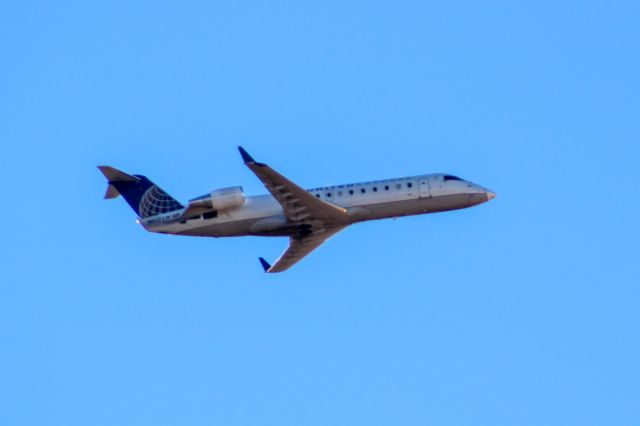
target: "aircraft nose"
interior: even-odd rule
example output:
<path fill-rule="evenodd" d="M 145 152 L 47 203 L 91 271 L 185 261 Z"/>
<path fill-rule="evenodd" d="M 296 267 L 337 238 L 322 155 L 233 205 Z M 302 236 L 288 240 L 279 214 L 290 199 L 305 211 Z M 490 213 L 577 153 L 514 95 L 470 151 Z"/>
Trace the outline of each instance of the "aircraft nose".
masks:
<path fill-rule="evenodd" d="M 487 198 L 487 201 L 491 201 L 492 199 L 496 198 L 496 193 L 490 190 L 487 190 L 486 194 Z"/>

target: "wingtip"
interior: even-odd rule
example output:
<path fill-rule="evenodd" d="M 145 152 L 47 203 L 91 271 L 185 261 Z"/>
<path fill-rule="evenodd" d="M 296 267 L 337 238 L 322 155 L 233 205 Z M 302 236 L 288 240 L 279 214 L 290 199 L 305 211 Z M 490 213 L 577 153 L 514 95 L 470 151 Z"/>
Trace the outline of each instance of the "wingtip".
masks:
<path fill-rule="evenodd" d="M 247 163 L 255 163 L 255 161 L 253 158 L 243 147 L 239 146 L 238 145 L 238 149 L 241 155 L 244 162 Z"/>
<path fill-rule="evenodd" d="M 271 266 L 264 258 L 260 257 L 259 260 L 264 270 L 264 272 L 268 272 L 268 271 L 271 267 Z"/>

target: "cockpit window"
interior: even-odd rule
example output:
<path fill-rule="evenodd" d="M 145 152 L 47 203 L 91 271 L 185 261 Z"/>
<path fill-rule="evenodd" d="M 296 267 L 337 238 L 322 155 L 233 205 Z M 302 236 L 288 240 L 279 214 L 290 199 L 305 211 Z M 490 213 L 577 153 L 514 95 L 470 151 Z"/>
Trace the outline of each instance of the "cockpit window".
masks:
<path fill-rule="evenodd" d="M 462 181 L 462 179 L 458 177 L 451 175 L 444 175 L 443 177 L 445 182 L 446 181 L 453 180 Z"/>

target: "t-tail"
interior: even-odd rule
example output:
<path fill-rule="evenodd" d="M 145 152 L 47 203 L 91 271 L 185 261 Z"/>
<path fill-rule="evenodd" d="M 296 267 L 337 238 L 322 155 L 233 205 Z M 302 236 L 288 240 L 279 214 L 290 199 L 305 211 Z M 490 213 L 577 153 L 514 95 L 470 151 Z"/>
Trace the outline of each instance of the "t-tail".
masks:
<path fill-rule="evenodd" d="M 108 180 L 108 187 L 104 199 L 111 199 L 122 195 L 127 202 L 140 218 L 146 218 L 182 209 L 184 208 L 180 203 L 144 176 L 140 175 L 130 175 L 112 167 L 108 166 L 97 166 Z"/>

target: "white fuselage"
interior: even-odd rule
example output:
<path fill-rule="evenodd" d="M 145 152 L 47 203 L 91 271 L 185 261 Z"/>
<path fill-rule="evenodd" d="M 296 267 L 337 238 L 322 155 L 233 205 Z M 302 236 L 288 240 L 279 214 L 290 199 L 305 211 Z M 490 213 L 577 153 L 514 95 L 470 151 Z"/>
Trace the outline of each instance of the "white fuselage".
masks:
<path fill-rule="evenodd" d="M 337 205 L 346 209 L 349 215 L 349 221 L 343 225 L 364 221 L 453 210 L 474 206 L 490 200 L 495 196 L 492 192 L 483 187 L 447 174 L 431 174 L 418 176 L 361 183 L 340 185 L 311 189 L 307 191 L 324 201 Z M 243 205 L 229 210 L 214 211 L 187 218 L 179 218 L 182 211 L 173 212 L 138 220 L 148 231 L 180 235 L 218 237 L 255 235 L 262 236 L 285 236 L 294 234 L 296 230 L 287 221 L 282 208 L 278 202 L 271 194 L 246 197 Z"/>

